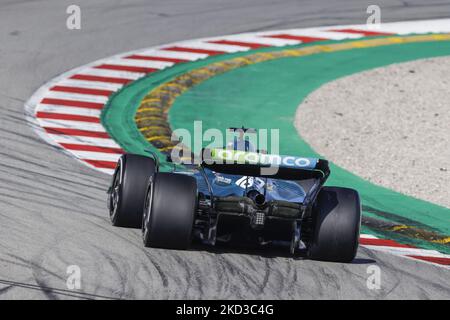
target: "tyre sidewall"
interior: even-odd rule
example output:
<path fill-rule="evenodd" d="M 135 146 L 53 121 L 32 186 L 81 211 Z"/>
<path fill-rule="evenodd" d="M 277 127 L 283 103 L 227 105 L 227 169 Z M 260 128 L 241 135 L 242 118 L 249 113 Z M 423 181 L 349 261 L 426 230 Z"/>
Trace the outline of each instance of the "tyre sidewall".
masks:
<path fill-rule="evenodd" d="M 140 228 L 142 223 L 142 217 L 148 183 L 150 177 L 154 175 L 157 170 L 156 164 L 152 158 L 138 155 L 128 154 L 124 154 L 119 161 L 116 174 L 120 174 L 119 196 L 116 213 L 111 216 L 112 223 L 116 226 L 136 228 Z"/>
<path fill-rule="evenodd" d="M 147 235 L 145 239 L 145 229 L 144 231 L 144 244 L 147 246 L 174 249 L 185 249 L 189 248 L 191 242 L 194 219 L 197 203 L 197 192 L 196 179 L 187 175 L 171 173 L 156 173 L 153 178 L 153 182 L 148 189 L 147 197 L 152 196 L 150 215 L 147 219 L 145 227 L 147 230 Z"/>
<path fill-rule="evenodd" d="M 361 205 L 359 195 L 355 190 L 347 188 L 331 187 L 323 187 L 319 193 L 313 211 L 313 222 L 314 226 L 313 239 L 309 251 L 310 258 L 320 260 L 342 262 L 349 262 L 353 260 L 356 255 L 359 241 L 359 237 L 361 218 Z"/>

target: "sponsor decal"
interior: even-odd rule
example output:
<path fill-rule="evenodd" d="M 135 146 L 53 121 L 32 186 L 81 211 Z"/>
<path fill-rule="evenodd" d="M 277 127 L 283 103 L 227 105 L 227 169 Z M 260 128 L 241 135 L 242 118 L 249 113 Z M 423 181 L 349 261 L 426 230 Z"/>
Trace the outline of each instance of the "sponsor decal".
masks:
<path fill-rule="evenodd" d="M 211 159 L 217 163 L 221 163 L 252 164 L 266 166 L 287 167 L 291 168 L 314 169 L 317 163 L 317 158 L 310 158 L 290 156 L 284 156 L 271 154 L 267 154 L 223 149 L 211 149 Z"/>
<path fill-rule="evenodd" d="M 216 175 L 216 178 L 214 179 L 214 183 L 220 186 L 227 186 L 231 184 L 232 183 L 232 179 L 228 178 L 225 177 L 220 175 Z"/>

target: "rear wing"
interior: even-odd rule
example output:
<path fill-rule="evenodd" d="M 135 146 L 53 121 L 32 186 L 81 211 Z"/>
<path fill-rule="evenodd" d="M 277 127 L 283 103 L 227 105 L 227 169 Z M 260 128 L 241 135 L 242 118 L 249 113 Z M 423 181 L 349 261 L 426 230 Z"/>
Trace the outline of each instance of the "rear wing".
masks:
<path fill-rule="evenodd" d="M 231 174 L 255 176 L 272 176 L 270 177 L 291 180 L 299 180 L 313 178 L 317 178 L 325 181 L 330 173 L 328 161 L 323 159 L 269 154 L 241 151 L 226 149 L 204 149 L 201 165 L 214 171 Z"/>

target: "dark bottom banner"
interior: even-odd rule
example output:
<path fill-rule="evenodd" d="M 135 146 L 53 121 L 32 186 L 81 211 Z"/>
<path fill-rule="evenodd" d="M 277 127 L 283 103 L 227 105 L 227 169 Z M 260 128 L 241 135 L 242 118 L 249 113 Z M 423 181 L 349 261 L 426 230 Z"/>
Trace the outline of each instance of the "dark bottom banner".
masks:
<path fill-rule="evenodd" d="M 309 315 L 316 317 L 330 314 L 332 317 L 341 316 L 356 315 L 359 310 L 366 313 L 370 312 L 371 316 L 385 317 L 388 309 L 390 317 L 397 312 L 404 317 L 415 314 L 426 308 L 448 310 L 450 306 L 450 301 L 371 301 L 367 300 L 359 301 L 296 300 L 289 301 L 271 300 L 176 300 L 167 301 L 159 300 L 148 301 L 144 300 L 132 301 L 69 301 L 0 301 L 0 307 L 5 312 L 11 311 L 15 316 L 29 313 L 33 316 L 37 314 L 64 319 L 68 317 L 85 317 L 99 312 L 102 316 L 123 317 L 129 318 L 136 314 L 146 315 L 150 318 L 167 319 L 291 319 Z"/>

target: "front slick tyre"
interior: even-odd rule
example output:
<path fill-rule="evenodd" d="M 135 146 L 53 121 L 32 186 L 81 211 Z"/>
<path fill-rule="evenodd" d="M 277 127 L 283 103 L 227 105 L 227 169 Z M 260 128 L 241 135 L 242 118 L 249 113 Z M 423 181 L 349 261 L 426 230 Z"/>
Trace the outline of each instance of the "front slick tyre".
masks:
<path fill-rule="evenodd" d="M 145 247 L 154 247 L 172 249 L 188 249 L 191 243 L 194 218 L 197 205 L 197 186 L 195 178 L 187 175 L 171 173 L 156 173 L 151 180 L 148 189 L 147 196 L 142 225 L 143 240 Z"/>
<path fill-rule="evenodd" d="M 319 193 L 315 204 L 313 208 L 313 223 L 314 227 L 313 238 L 308 252 L 308 256 L 313 259 L 318 260 L 349 263 L 355 258 L 358 248 L 361 218 L 361 208 L 359 195 L 355 190 L 346 188 L 334 187 L 323 187 Z"/>

